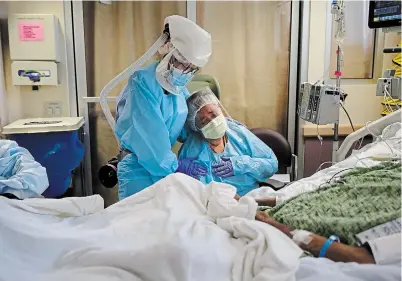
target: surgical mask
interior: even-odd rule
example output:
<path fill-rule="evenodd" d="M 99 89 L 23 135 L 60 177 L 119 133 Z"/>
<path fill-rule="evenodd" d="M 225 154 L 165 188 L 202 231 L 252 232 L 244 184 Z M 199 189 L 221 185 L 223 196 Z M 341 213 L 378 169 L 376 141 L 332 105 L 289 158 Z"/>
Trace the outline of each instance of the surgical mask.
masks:
<path fill-rule="evenodd" d="M 167 79 L 169 83 L 170 83 L 174 86 L 181 87 L 186 86 L 191 80 L 193 76 L 193 74 L 191 73 L 182 73 L 184 72 L 180 70 L 173 67 L 172 68 Z"/>
<path fill-rule="evenodd" d="M 206 139 L 211 139 L 213 140 L 222 138 L 224 136 L 227 129 L 227 123 L 226 119 L 223 114 L 221 114 L 215 118 L 202 128 L 201 127 L 201 132 Z"/>

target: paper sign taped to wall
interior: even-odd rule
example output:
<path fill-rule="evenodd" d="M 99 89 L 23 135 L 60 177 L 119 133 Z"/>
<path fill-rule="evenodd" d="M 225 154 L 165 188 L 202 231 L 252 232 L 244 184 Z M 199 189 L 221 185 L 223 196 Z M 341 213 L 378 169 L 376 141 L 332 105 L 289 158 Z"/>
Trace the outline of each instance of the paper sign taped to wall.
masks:
<path fill-rule="evenodd" d="M 44 32 L 43 27 L 43 23 L 41 22 L 25 22 L 21 21 L 20 23 L 19 21 L 19 37 L 20 41 L 43 41 L 43 34 Z"/>

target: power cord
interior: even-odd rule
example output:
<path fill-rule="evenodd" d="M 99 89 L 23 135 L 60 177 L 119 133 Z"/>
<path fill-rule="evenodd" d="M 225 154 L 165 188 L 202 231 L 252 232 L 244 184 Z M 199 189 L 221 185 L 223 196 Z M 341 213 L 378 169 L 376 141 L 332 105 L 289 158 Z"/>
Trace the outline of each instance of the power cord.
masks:
<path fill-rule="evenodd" d="M 339 102 L 340 105 L 344 111 L 348 119 L 350 124 L 353 131 L 354 132 L 355 132 L 355 128 L 353 124 L 353 122 L 348 112 L 344 106 L 342 102 Z M 357 145 L 359 140 L 356 140 L 354 145 L 354 149 L 356 149 Z M 362 139 L 360 143 L 359 150 L 362 144 L 363 140 L 363 139 Z"/>
<path fill-rule="evenodd" d="M 316 171 L 316 173 L 321 170 L 322 166 L 326 164 L 336 164 L 336 162 L 331 161 L 327 161 L 322 163 L 321 164 Z"/>
<path fill-rule="evenodd" d="M 348 112 L 341 102 L 339 103 L 342 108 L 346 114 L 350 124 L 354 133 L 355 129 L 355 128 L 352 121 L 350 116 Z"/>
<path fill-rule="evenodd" d="M 394 100 L 391 96 L 388 90 L 388 85 L 385 85 L 384 89 L 385 91 L 386 96 L 388 96 L 388 97 L 393 104 L 394 105 L 399 109 L 400 109 L 400 108 L 396 101 L 394 101 Z M 392 111 L 392 108 L 391 109 Z"/>

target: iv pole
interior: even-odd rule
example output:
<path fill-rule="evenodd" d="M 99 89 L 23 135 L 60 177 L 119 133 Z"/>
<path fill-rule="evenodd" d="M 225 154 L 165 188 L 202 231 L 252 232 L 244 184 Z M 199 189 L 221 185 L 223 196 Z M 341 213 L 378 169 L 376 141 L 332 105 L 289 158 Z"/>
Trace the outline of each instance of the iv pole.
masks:
<path fill-rule="evenodd" d="M 343 0 L 339 0 L 337 1 L 333 1 L 332 6 L 333 4 L 332 13 L 336 15 L 337 29 L 336 36 L 339 36 L 340 32 L 343 36 L 344 29 L 343 31 L 344 25 L 344 7 Z M 337 39 L 337 52 L 336 50 L 337 57 L 337 61 L 335 74 L 336 78 L 336 87 L 339 91 L 341 96 L 341 90 L 340 92 L 342 69 L 341 70 L 342 60 L 342 52 L 340 44 Z M 339 117 L 338 121 L 334 123 L 334 128 L 333 126 L 334 134 L 333 138 L 332 157 L 332 161 L 336 161 L 337 156 L 337 152 L 339 148 Z M 342 31 L 339 30 L 342 29 Z"/>
<path fill-rule="evenodd" d="M 338 121 L 334 123 L 334 129 L 333 127 L 334 133 L 333 140 L 332 159 L 334 162 L 337 156 L 337 152 L 339 148 L 339 118 Z M 340 89 L 341 79 L 341 65 L 340 60 L 341 62 L 340 54 L 341 50 L 339 45 L 338 44 L 337 51 L 337 63 L 336 76 L 337 74 L 336 83 L 336 88 L 339 89 Z"/>

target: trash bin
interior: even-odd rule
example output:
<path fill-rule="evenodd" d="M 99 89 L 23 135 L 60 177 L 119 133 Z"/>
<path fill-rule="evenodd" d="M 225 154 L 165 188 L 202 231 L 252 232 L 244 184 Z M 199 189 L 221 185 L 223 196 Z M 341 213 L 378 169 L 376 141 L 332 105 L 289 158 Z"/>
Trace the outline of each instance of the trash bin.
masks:
<path fill-rule="evenodd" d="M 8 138 L 17 142 L 19 146 L 26 148 L 32 154 L 36 161 L 46 168 L 49 181 L 49 186 L 42 195 L 47 198 L 54 198 L 63 195 L 69 187 L 71 182 L 71 173 L 80 163 L 84 155 L 84 147 L 79 138 L 78 132 L 84 123 L 83 117 L 65 117 L 61 118 L 44 118 L 22 119 L 12 123 L 4 127 L 2 133 L 9 136 Z"/>

